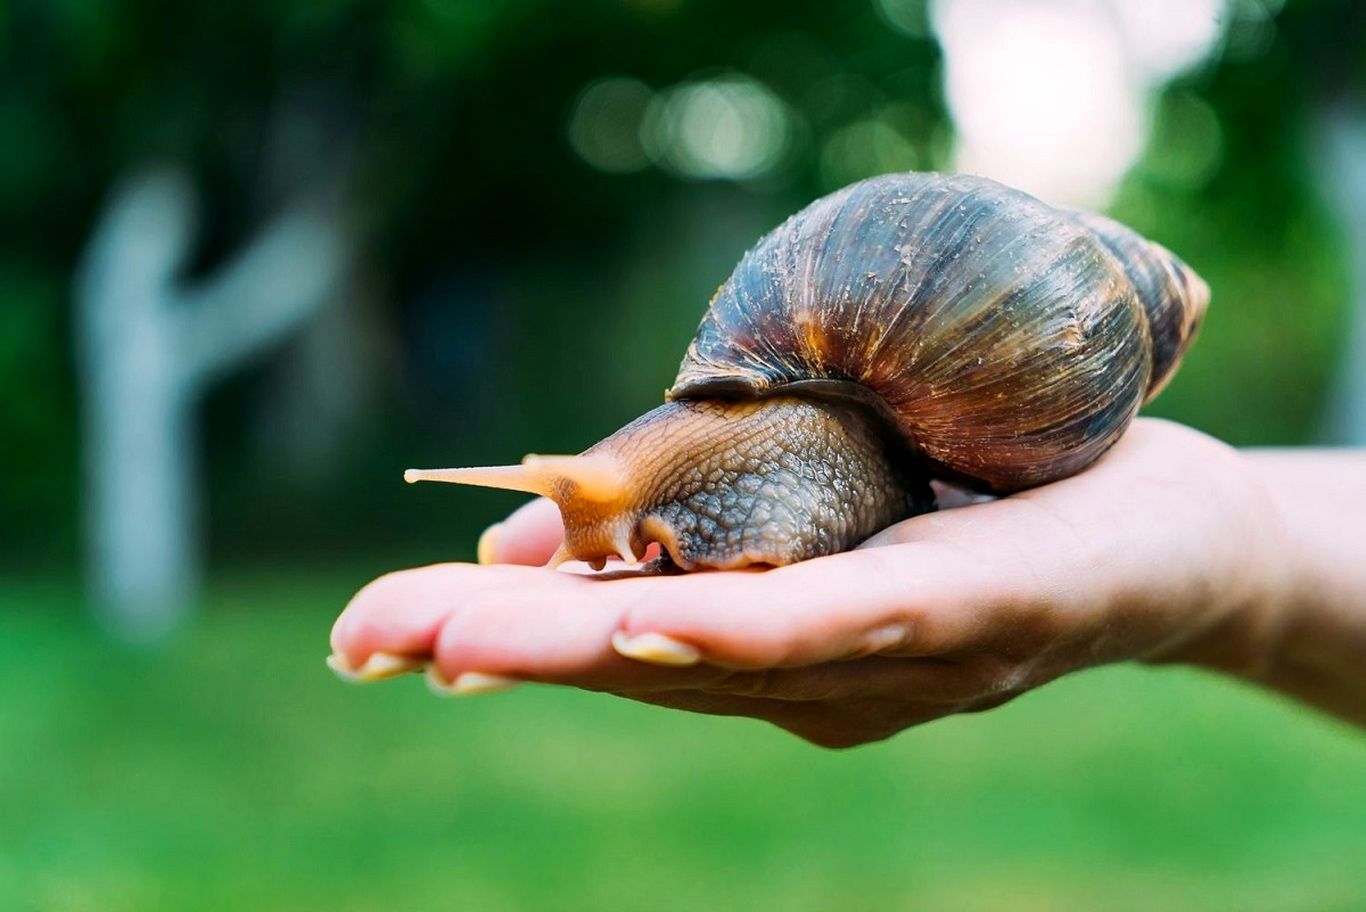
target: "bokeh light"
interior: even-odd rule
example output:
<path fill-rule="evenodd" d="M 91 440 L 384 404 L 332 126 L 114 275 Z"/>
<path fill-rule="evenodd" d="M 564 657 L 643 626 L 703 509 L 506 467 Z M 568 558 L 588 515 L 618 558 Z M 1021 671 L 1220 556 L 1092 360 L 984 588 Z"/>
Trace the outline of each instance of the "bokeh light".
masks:
<path fill-rule="evenodd" d="M 839 128 L 826 140 L 821 150 L 820 171 L 823 186 L 832 190 L 867 177 L 890 172 L 914 170 L 922 166 L 922 156 L 911 139 L 899 127 L 898 109 L 905 106 L 886 106 L 877 115 L 855 121 Z"/>
<path fill-rule="evenodd" d="M 930 24 L 925 0 L 874 0 L 874 5 L 877 10 L 892 27 L 905 34 L 914 37 L 928 37 L 930 33 Z"/>
<path fill-rule="evenodd" d="M 604 78 L 591 83 L 581 91 L 574 105 L 567 131 L 570 145 L 583 160 L 599 170 L 610 173 L 627 173 L 649 167 L 650 161 L 640 140 L 641 124 L 654 95 L 651 89 L 638 79 L 618 76 Z"/>
<path fill-rule="evenodd" d="M 1189 91 L 1173 91 L 1165 97 L 1153 117 L 1148 146 L 1150 151 L 1143 160 L 1144 174 L 1180 189 L 1193 191 L 1204 187 L 1214 176 L 1223 158 L 1223 134 L 1217 113 L 1206 101 Z"/>
<path fill-rule="evenodd" d="M 786 105 L 772 91 L 754 79 L 738 73 L 729 73 L 709 79 L 685 82 L 665 91 L 652 105 L 643 128 L 642 138 L 651 157 L 664 167 L 687 177 L 741 180 L 761 177 L 778 166 L 793 137 L 793 125 Z"/>

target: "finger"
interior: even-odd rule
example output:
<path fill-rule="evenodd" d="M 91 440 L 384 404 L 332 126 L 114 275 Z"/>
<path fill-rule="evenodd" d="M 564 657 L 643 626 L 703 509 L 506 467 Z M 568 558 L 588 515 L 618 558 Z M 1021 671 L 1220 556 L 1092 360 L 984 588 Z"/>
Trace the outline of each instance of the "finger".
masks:
<path fill-rule="evenodd" d="M 937 655 L 961 646 L 975 621 L 971 610 L 959 607 L 945 595 L 960 591 L 969 575 L 989 572 L 991 568 L 971 565 L 961 553 L 942 553 L 930 544 L 914 544 L 850 553 L 767 572 L 703 573 L 674 577 L 600 579 L 525 567 L 449 564 L 392 574 L 363 589 L 337 624 L 337 646 L 357 662 L 374 650 L 435 654 L 447 681 L 466 670 L 599 688 L 700 683 L 715 672 L 702 668 L 643 671 L 611 651 L 615 634 L 621 654 L 629 655 L 644 633 L 683 646 L 671 665 L 710 664 L 737 668 L 794 667 L 888 651 L 909 655 Z"/>
<path fill-rule="evenodd" d="M 504 520 L 489 527 L 480 537 L 478 555 L 480 564 L 502 563 L 541 566 L 546 564 L 563 540 L 563 526 L 559 510 L 553 502 L 545 498 L 538 498 L 517 509 Z"/>
<path fill-rule="evenodd" d="M 595 690 L 623 690 L 651 691 L 708 685 L 723 678 L 727 671 L 709 666 L 662 668 L 631 661 L 612 649 L 612 635 L 620 627 L 622 610 L 618 599 L 600 597 L 604 590 L 629 584 L 628 580 L 605 581 L 568 573 L 518 568 L 517 577 L 507 576 L 508 585 L 495 588 L 481 587 L 444 618 L 431 650 L 435 666 L 444 680 L 452 682 L 471 671 L 521 680 L 570 685 Z M 477 572 L 496 568 L 468 568 Z"/>
<path fill-rule="evenodd" d="M 931 543 L 907 543 L 897 547 L 850 552 L 764 572 L 695 574 L 620 591 L 626 606 L 621 650 L 629 655 L 633 641 L 670 642 L 695 650 L 700 660 L 737 668 L 796 667 L 884 652 L 916 656 L 939 655 L 963 646 L 976 621 L 975 606 L 955 600 L 963 580 L 986 572 L 962 553 L 945 551 Z"/>
<path fill-rule="evenodd" d="M 710 684 L 727 674 L 723 669 L 707 667 L 662 669 L 627 660 L 611 648 L 612 633 L 621 625 L 621 600 L 598 597 L 606 587 L 623 585 L 630 580 L 607 581 L 541 568 L 444 564 L 387 574 L 363 588 L 352 600 L 334 626 L 332 637 L 334 651 L 352 668 L 361 668 L 372 655 L 434 657 L 441 679 L 450 683 L 466 672 L 510 678 L 568 684 L 600 690 L 628 687 L 645 690 Z"/>
<path fill-rule="evenodd" d="M 427 656 L 431 652 L 437 630 L 456 605 L 455 592 L 467 598 L 481 587 L 498 585 L 497 576 L 471 577 L 460 570 L 460 564 L 445 564 L 387 574 L 366 585 L 354 596 L 334 623 L 330 637 L 333 652 L 358 669 L 374 654 Z"/>
<path fill-rule="evenodd" d="M 573 586 L 574 575 L 535 568 L 505 566 L 482 568 L 467 564 L 448 563 L 389 573 L 367 584 L 352 599 L 332 627 L 331 640 L 332 650 L 354 669 L 363 666 L 372 655 L 429 657 L 435 650 L 437 637 L 445 621 L 462 608 L 477 621 L 492 610 L 496 620 L 499 590 L 518 591 L 530 608 L 523 616 L 530 627 L 540 622 L 541 607 L 534 603 L 539 599 L 553 601 L 556 586 Z"/>
<path fill-rule="evenodd" d="M 871 656 L 860 660 L 826 663 L 807 667 L 733 671 L 722 679 L 703 688 L 706 693 L 800 702 L 839 701 L 909 701 L 942 705 L 957 705 L 1001 692 L 1015 684 L 1008 676 L 986 671 L 976 664 L 936 659 L 907 659 Z"/>
<path fill-rule="evenodd" d="M 650 693 L 620 692 L 615 695 L 641 703 L 690 712 L 709 715 L 751 718 L 772 723 L 789 731 L 811 729 L 819 722 L 823 711 L 820 707 L 769 699 L 702 692 L 693 690 L 664 690 Z"/>
<path fill-rule="evenodd" d="M 840 704 L 787 702 L 769 699 L 686 691 L 668 691 L 643 695 L 624 693 L 618 695 L 644 703 L 703 714 L 752 718 L 768 722 L 818 746 L 833 748 L 848 748 L 884 739 L 909 727 L 947 715 L 943 707 L 930 707 L 904 701 L 894 704 L 845 706 Z"/>
<path fill-rule="evenodd" d="M 711 665 L 687 667 L 653 667 L 624 659 L 607 645 L 621 622 L 621 612 L 598 595 L 605 590 L 621 593 L 627 580 L 611 582 L 543 571 L 519 571 L 516 585 L 471 587 L 472 594 L 445 615 L 430 651 L 443 680 L 450 682 L 469 672 L 514 679 L 566 684 L 597 690 L 651 693 L 687 687 L 712 694 L 768 698 L 790 702 L 844 699 L 914 699 L 922 702 L 955 703 L 996 691 L 997 674 L 982 674 L 976 664 L 934 659 L 895 659 L 878 657 L 799 668 L 742 671 Z M 484 575 L 480 568 L 467 568 L 467 576 Z M 511 572 L 501 575 L 510 582 Z"/>

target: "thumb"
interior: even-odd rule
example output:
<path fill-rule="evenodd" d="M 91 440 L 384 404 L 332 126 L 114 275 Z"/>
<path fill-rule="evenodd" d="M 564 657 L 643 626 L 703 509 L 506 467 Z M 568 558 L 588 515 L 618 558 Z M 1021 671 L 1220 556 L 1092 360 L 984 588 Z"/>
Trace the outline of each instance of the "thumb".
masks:
<path fill-rule="evenodd" d="M 478 547 L 478 560 L 480 564 L 504 563 L 537 566 L 546 564 L 563 540 L 563 527 L 559 510 L 553 502 L 545 498 L 537 498 L 516 510 L 504 520 L 489 527 L 480 537 Z"/>

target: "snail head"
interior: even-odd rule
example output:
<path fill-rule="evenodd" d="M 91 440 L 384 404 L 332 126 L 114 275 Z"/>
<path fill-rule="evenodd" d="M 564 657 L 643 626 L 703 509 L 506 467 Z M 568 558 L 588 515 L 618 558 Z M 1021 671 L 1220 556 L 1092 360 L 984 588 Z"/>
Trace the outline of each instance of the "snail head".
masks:
<path fill-rule="evenodd" d="M 406 481 L 438 481 L 514 490 L 544 496 L 558 504 L 566 536 L 551 565 L 577 558 L 601 570 L 609 556 L 634 564 L 650 543 L 658 542 L 672 563 L 685 569 L 742 567 L 753 564 L 779 565 L 849 547 L 896 519 L 932 508 L 932 497 L 923 481 L 913 484 L 889 460 L 871 420 L 847 409 L 791 397 L 744 401 L 710 399 L 669 401 L 576 456 L 527 456 L 520 465 L 407 471 Z"/>
<path fill-rule="evenodd" d="M 633 488 L 626 463 L 610 453 L 599 452 L 564 456 L 528 455 L 517 465 L 439 469 L 409 469 L 403 474 L 406 482 L 437 481 L 517 491 L 548 497 L 560 508 L 566 531 L 566 541 L 552 559 L 552 565 L 580 556 L 599 568 L 608 555 L 618 556 L 629 564 L 637 561 L 628 516 L 632 513 Z"/>

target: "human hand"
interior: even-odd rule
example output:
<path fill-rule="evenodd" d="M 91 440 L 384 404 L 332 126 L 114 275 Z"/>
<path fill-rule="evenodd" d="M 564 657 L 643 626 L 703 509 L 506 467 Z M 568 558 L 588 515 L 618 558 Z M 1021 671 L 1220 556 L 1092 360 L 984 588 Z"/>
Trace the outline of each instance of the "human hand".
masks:
<path fill-rule="evenodd" d="M 1226 668 L 1257 663 L 1263 638 L 1275 627 L 1283 588 L 1285 536 L 1274 498 L 1239 453 L 1205 435 L 1169 422 L 1141 418 L 1102 461 L 1076 477 L 1002 499 L 950 508 L 897 523 L 852 551 L 781 568 L 665 576 L 608 573 L 598 577 L 523 565 L 543 564 L 560 542 L 560 520 L 552 503 L 538 500 L 516 512 L 481 542 L 481 559 L 496 565 L 443 564 L 385 575 L 358 592 L 332 629 L 333 667 L 368 679 L 428 666 L 428 679 L 445 692 L 474 693 L 528 681 L 579 686 L 673 708 L 764 719 L 819 745 L 835 747 L 858 745 L 949 714 L 989 709 L 1072 670 L 1128 659 L 1197 661 Z"/>

